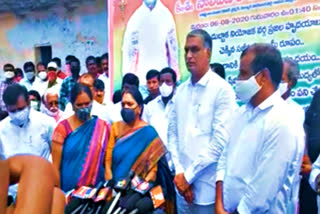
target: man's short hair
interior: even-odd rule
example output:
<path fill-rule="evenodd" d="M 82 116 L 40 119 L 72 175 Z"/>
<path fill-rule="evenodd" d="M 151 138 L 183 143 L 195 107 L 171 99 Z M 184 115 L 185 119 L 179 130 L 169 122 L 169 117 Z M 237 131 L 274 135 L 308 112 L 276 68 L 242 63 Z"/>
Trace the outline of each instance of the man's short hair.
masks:
<path fill-rule="evenodd" d="M 81 80 L 90 79 L 91 79 L 94 83 L 95 79 L 90 73 L 85 73 L 83 74 L 79 77 L 78 82 L 81 83 Z"/>
<path fill-rule="evenodd" d="M 101 60 L 105 60 L 103 59 L 109 60 L 109 56 L 108 53 L 106 53 L 101 56 Z"/>
<path fill-rule="evenodd" d="M 88 56 L 86 59 L 86 65 L 88 65 L 88 62 L 91 60 L 93 60 L 95 64 L 97 64 L 96 59 L 94 56 Z"/>
<path fill-rule="evenodd" d="M 23 74 L 23 72 L 21 68 L 15 68 L 14 73 L 15 71 L 15 76 L 20 75 L 21 77 L 25 76 Z"/>
<path fill-rule="evenodd" d="M 288 72 L 288 79 L 293 82 L 292 88 L 295 87 L 296 84 L 298 80 L 300 73 L 300 71 L 299 66 L 297 62 L 289 58 L 285 58 L 283 61 L 283 63 L 285 63 L 289 65 Z"/>
<path fill-rule="evenodd" d="M 104 90 L 105 89 L 105 85 L 103 81 L 99 79 L 96 79 L 94 82 L 94 89 L 99 90 Z"/>
<path fill-rule="evenodd" d="M 71 62 L 73 58 L 77 58 L 75 56 L 71 55 L 67 55 L 65 59 L 66 64 L 70 63 Z"/>
<path fill-rule="evenodd" d="M 9 71 L 14 71 L 15 69 L 13 65 L 9 63 L 8 63 L 4 65 L 3 68 L 4 71 L 11 70 Z"/>
<path fill-rule="evenodd" d="M 70 59 L 72 60 L 69 61 L 69 63 L 73 62 L 77 62 L 80 66 L 80 60 L 78 58 L 74 57 Z"/>
<path fill-rule="evenodd" d="M 210 64 L 211 71 L 212 70 L 216 73 L 221 77 L 224 79 L 225 79 L 225 70 L 223 65 L 219 63 L 214 63 Z"/>
<path fill-rule="evenodd" d="M 8 86 L 4 92 L 3 97 L 2 97 L 4 102 L 7 106 L 14 105 L 17 103 L 18 98 L 22 95 L 25 99 L 26 102 L 28 102 L 29 98 L 27 89 L 25 87 L 18 84 L 13 84 L 9 86 Z"/>
<path fill-rule="evenodd" d="M 41 101 L 41 97 L 38 91 L 34 90 L 30 90 L 28 93 L 29 97 L 30 95 L 34 96 L 37 100 L 37 101 Z"/>
<path fill-rule="evenodd" d="M 124 75 L 122 82 L 122 87 L 123 87 L 125 83 L 131 85 L 136 85 L 134 86 L 139 87 L 139 79 L 135 74 L 131 73 L 128 73 Z"/>
<path fill-rule="evenodd" d="M 61 67 L 61 59 L 57 57 L 54 57 L 51 61 L 55 62 L 60 69 Z"/>
<path fill-rule="evenodd" d="M 102 64 L 101 63 L 102 60 L 100 56 L 99 56 L 95 58 L 96 60 L 96 62 L 98 66 Z"/>
<path fill-rule="evenodd" d="M 42 62 L 38 62 L 36 66 L 36 67 L 40 66 L 44 66 L 46 70 L 47 68 L 46 64 Z"/>
<path fill-rule="evenodd" d="M 269 70 L 272 81 L 275 88 L 277 88 L 280 82 L 281 82 L 283 69 L 283 63 L 280 51 L 271 45 L 269 44 L 265 44 L 261 43 L 259 44 L 254 44 L 245 49 L 242 53 L 240 58 L 243 58 L 247 53 L 251 52 L 255 54 L 255 56 L 251 64 L 251 68 L 254 74 L 256 74 L 265 68 Z"/>
<path fill-rule="evenodd" d="M 158 81 L 160 80 L 160 76 L 159 73 L 160 75 L 159 71 L 158 71 L 154 69 L 150 70 L 149 70 L 146 75 L 146 80 L 149 80 L 155 77 L 159 80 Z"/>
<path fill-rule="evenodd" d="M 167 67 L 163 69 L 160 71 L 160 77 L 162 74 L 169 73 L 170 73 L 172 78 L 173 82 L 176 83 L 177 76 L 175 71 L 171 68 L 169 67 Z"/>
<path fill-rule="evenodd" d="M 35 66 L 33 62 L 29 61 L 23 64 L 25 65 L 23 67 L 24 71 L 25 71 L 27 67 L 33 67 L 33 70 L 35 70 Z"/>
<path fill-rule="evenodd" d="M 210 35 L 204 30 L 200 29 L 195 29 L 197 30 L 194 30 L 188 33 L 187 38 L 192 37 L 199 37 L 201 38 L 203 42 L 203 46 L 208 49 L 209 49 L 210 53 L 212 52 L 212 39 Z"/>

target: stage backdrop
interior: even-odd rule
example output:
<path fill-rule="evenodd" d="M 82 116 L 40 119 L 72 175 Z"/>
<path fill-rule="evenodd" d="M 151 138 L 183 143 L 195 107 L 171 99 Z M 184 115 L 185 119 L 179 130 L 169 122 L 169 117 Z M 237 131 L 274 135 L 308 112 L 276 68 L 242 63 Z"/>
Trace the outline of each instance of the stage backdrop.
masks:
<path fill-rule="evenodd" d="M 185 37 L 189 31 L 200 28 L 205 30 L 211 35 L 213 43 L 213 52 L 211 62 L 217 62 L 225 65 L 226 73 L 226 80 L 233 86 L 238 73 L 240 53 L 249 45 L 257 42 L 270 43 L 280 49 L 283 57 L 288 57 L 295 60 L 299 63 L 301 71 L 297 87 L 293 90 L 291 95 L 298 103 L 304 107 L 308 106 L 312 98 L 313 93 L 319 88 L 320 64 L 320 0 L 155 0 L 160 2 L 171 12 L 174 19 L 178 43 L 178 50 L 180 81 L 184 81 L 189 75 L 184 62 L 184 51 Z M 122 76 L 122 55 L 123 39 L 127 24 L 130 18 L 133 14 L 144 2 L 149 0 L 110 0 L 108 4 L 109 18 L 109 38 L 110 68 L 115 90 L 120 88 Z"/>

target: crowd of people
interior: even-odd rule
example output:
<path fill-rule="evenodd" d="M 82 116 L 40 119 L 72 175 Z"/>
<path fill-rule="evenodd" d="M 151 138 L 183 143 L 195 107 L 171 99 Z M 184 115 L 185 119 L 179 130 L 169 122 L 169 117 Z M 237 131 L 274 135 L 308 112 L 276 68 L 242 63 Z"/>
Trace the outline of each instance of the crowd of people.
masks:
<path fill-rule="evenodd" d="M 213 47 L 210 35 L 205 30 L 193 30 L 186 36 L 185 51 L 185 62 L 191 77 L 179 84 L 175 70 L 169 67 L 158 70 L 150 70 L 143 81 L 133 73 L 127 73 L 123 76 L 121 89 L 111 94 L 107 53 L 99 57 L 88 56 L 86 60 L 87 73 L 80 75 L 81 63 L 74 55 L 66 56 L 64 71 L 59 58 L 54 58 L 47 64 L 26 62 L 22 70 L 6 63 L 3 68 L 5 79 L 0 84 L 0 157 L 3 171 L 0 177 L 9 176 L 11 185 L 8 191 L 8 209 L 19 210 L 28 201 L 26 191 L 33 195 L 42 193 L 33 191 L 26 176 L 48 179 L 48 184 L 44 181 L 38 183 L 49 190 L 45 196 L 33 196 L 41 202 L 32 207 L 29 199 L 30 211 L 38 206 L 45 213 L 61 213 L 64 205 L 63 195 L 82 186 L 94 186 L 107 180 L 119 181 L 132 172 L 147 182 L 159 182 L 164 190 L 168 204 L 163 207 L 165 213 L 193 214 L 258 213 L 316 213 L 316 191 L 320 192 L 319 91 L 317 91 L 307 112 L 290 98 L 290 92 L 298 83 L 299 69 L 297 62 L 282 57 L 280 51 L 269 44 L 253 44 L 243 51 L 240 57 L 240 67 L 234 90 L 224 79 L 226 75 L 223 66 L 218 63 L 209 64 Z M 0 209 L 5 210 L 3 202 L 9 183 L 8 178 L 1 181 L 0 197 Z M 139 89 L 141 81 L 146 82 L 149 94 L 145 98 Z M 32 169 L 38 165 L 42 166 L 28 174 L 28 170 L 22 171 L 22 167 Z M 236 96 L 244 105 L 238 107 Z M 27 173 L 21 180 L 12 178 L 22 175 Z M 47 166 L 43 162 L 52 163 Z"/>

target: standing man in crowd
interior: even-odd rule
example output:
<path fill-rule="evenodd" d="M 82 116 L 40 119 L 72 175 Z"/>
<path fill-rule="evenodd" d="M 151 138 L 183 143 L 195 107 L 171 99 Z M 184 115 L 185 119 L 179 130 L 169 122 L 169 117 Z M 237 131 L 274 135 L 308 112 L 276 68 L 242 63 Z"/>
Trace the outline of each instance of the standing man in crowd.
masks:
<path fill-rule="evenodd" d="M 222 143 L 221 135 L 224 131 L 223 125 L 234 110 L 236 106 L 234 91 L 230 85 L 215 73 L 211 71 L 209 64 L 212 51 L 212 41 L 210 36 L 205 30 L 193 30 L 187 36 L 185 46 L 185 58 L 187 67 L 192 76 L 180 86 L 176 92 L 174 106 L 169 118 L 168 137 L 168 148 L 171 154 L 175 169 L 176 174 L 174 180 L 177 190 L 177 206 L 179 214 L 198 213 L 205 214 L 214 212 L 215 194 L 215 184 L 216 166 L 224 145 Z M 212 147 L 216 150 L 209 155 L 206 152 Z M 206 162 L 214 162 L 214 164 L 207 165 Z"/>
<path fill-rule="evenodd" d="M 92 75 L 94 78 L 94 79 L 98 78 L 98 71 L 96 59 L 94 56 L 90 56 L 86 58 L 86 65 L 88 73 Z"/>
<path fill-rule="evenodd" d="M 37 67 L 37 75 L 39 79 L 40 80 L 36 82 L 32 85 L 31 90 L 39 91 L 37 92 L 42 96 L 48 86 L 48 79 L 47 72 L 47 68 L 44 63 L 40 62 L 39 62 L 36 67 Z"/>
<path fill-rule="evenodd" d="M 1 156 L 6 159 L 15 155 L 22 154 L 30 154 L 42 157 L 50 161 L 51 157 L 50 152 L 52 132 L 55 126 L 55 121 L 46 115 L 36 111 L 31 108 L 27 91 L 25 87 L 17 84 L 12 84 L 4 91 L 3 97 L 9 116 L 0 122 L 0 145 L 3 149 Z M 16 187 L 11 187 L 8 192 L 13 196 L 16 196 Z"/>
<path fill-rule="evenodd" d="M 6 107 L 4 102 L 3 100 L 3 96 L 4 92 L 8 86 L 12 85 L 14 82 L 15 73 L 15 69 L 13 65 L 11 64 L 5 64 L 3 68 L 4 76 L 5 76 L 5 80 L 0 83 L 0 105 L 1 111 L 6 111 Z"/>
<path fill-rule="evenodd" d="M 80 62 L 77 58 L 73 57 L 70 57 L 70 66 L 70 70 L 72 75 L 63 80 L 60 90 L 59 102 L 59 106 L 62 111 L 64 111 L 66 107 L 66 105 L 70 102 L 71 92 L 72 89 L 75 84 L 78 80 L 80 73 Z"/>
<path fill-rule="evenodd" d="M 304 140 L 304 134 L 302 125 L 297 123 L 297 119 L 292 119 L 292 112 L 288 111 L 289 107 L 283 99 L 277 89 L 282 77 L 283 64 L 280 52 L 274 47 L 268 44 L 254 44 L 242 52 L 240 59 L 240 71 L 235 89 L 238 97 L 246 104 L 239 108 L 225 124 L 225 133 L 222 139 L 226 145 L 218 163 L 217 172 L 216 195 L 216 214 L 233 213 L 294 213 L 295 206 L 292 202 L 296 196 L 295 178 L 299 175 L 303 152 L 298 147 Z"/>
<path fill-rule="evenodd" d="M 59 91 L 58 91 L 54 88 L 49 88 L 45 93 L 43 97 L 43 105 L 41 105 L 41 112 L 42 112 L 50 117 L 54 118 L 56 122 L 60 121 L 63 115 L 63 113 L 59 108 Z"/>
<path fill-rule="evenodd" d="M 101 64 L 103 73 L 99 76 L 99 79 L 103 81 L 105 89 L 105 96 L 108 101 L 112 100 L 111 99 L 111 84 L 109 76 L 109 60 L 108 53 L 106 53 L 101 56 Z"/>
<path fill-rule="evenodd" d="M 149 71 L 148 72 L 146 76 L 147 84 L 147 86 L 149 94 L 144 100 L 144 104 L 147 104 L 158 96 L 160 95 L 159 88 L 159 82 L 160 80 L 159 71 L 153 69 Z"/>
<path fill-rule="evenodd" d="M 54 57 L 51 61 L 56 63 L 57 67 L 57 77 L 63 80 L 64 79 L 68 76 L 62 71 L 61 66 L 61 59 L 57 57 Z"/>
<path fill-rule="evenodd" d="M 39 81 L 39 80 L 36 76 L 35 66 L 33 62 L 29 61 L 30 62 L 26 62 L 23 67 L 25 75 L 25 78 L 19 83 L 24 86 L 25 86 L 28 91 L 31 90 L 32 87 L 34 83 Z"/>
<path fill-rule="evenodd" d="M 173 99 L 176 88 L 176 78 L 177 80 L 176 74 L 174 70 L 168 67 L 163 69 L 160 73 L 160 95 L 146 105 L 143 111 L 143 120 L 144 120 L 155 128 L 165 146 L 168 147 L 167 139 L 168 127 L 168 119 L 174 105 L 174 99 Z M 174 167 L 171 158 L 170 153 L 168 153 L 167 158 L 168 163 L 171 171 L 174 172 Z"/>

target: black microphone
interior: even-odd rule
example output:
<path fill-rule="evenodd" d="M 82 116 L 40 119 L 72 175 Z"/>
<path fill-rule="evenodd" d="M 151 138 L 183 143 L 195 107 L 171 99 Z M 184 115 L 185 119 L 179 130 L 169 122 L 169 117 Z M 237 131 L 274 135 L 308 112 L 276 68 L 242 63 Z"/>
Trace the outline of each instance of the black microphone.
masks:
<path fill-rule="evenodd" d="M 131 181 L 134 176 L 134 173 L 131 171 L 130 171 L 128 176 L 124 179 L 119 181 L 115 184 L 114 189 L 117 191 L 119 191 L 115 197 L 115 198 L 109 208 L 107 214 L 111 214 L 113 210 L 116 206 L 122 194 L 130 188 Z"/>
<path fill-rule="evenodd" d="M 152 212 L 154 209 L 153 202 L 151 198 L 147 196 L 146 196 L 142 198 L 136 203 L 135 208 L 134 210 L 129 213 L 130 214 L 145 214 L 152 213 Z"/>
<path fill-rule="evenodd" d="M 140 210 L 139 211 L 138 213 L 145 214 L 152 212 L 154 209 L 153 202 L 151 198 L 147 196 L 144 197 L 138 201 L 136 205 L 136 209 Z"/>
<path fill-rule="evenodd" d="M 139 193 L 134 193 L 134 194 L 129 196 L 126 201 L 123 201 L 126 203 L 120 204 L 118 205 L 124 209 L 120 212 L 123 213 L 124 213 L 128 211 L 128 212 L 133 210 L 135 208 L 136 204 L 142 197 Z"/>

